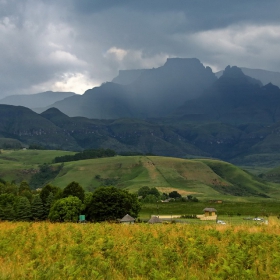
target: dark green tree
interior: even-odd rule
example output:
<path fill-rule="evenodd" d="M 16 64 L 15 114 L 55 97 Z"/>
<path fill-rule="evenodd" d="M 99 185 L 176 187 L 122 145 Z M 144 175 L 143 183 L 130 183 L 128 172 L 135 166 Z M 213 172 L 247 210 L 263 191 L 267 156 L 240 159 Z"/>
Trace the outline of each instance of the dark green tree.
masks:
<path fill-rule="evenodd" d="M 85 195 L 83 205 L 83 209 L 81 214 L 87 214 L 89 208 L 91 204 L 92 200 L 93 193 L 91 192 L 85 192 Z"/>
<path fill-rule="evenodd" d="M 154 187 L 150 188 L 147 186 L 143 186 L 145 187 L 141 187 L 138 191 L 138 196 L 141 196 L 143 200 L 146 196 L 151 195 L 152 195 L 158 198 L 160 197 L 160 192 Z"/>
<path fill-rule="evenodd" d="M 51 192 L 50 191 L 49 195 L 46 200 L 45 204 L 43 204 L 44 216 L 44 218 L 45 220 L 48 216 L 52 205 L 54 204 L 55 200 L 54 194 Z"/>
<path fill-rule="evenodd" d="M 6 184 L 1 182 L 0 180 L 0 195 L 6 193 Z"/>
<path fill-rule="evenodd" d="M 148 186 L 145 186 L 141 187 L 138 191 L 138 196 L 142 196 L 142 198 L 145 198 L 150 192 L 150 188 Z"/>
<path fill-rule="evenodd" d="M 91 192 L 85 192 L 84 203 L 86 208 L 87 207 L 91 204 L 91 203 L 93 195 L 93 193 Z"/>
<path fill-rule="evenodd" d="M 91 203 L 86 214 L 88 220 L 96 221 L 113 220 L 120 218 L 127 214 L 128 214 L 136 218 L 141 208 L 140 204 L 136 195 L 126 192 L 128 191 L 118 189 L 114 187 L 101 187 L 96 190 L 93 194 L 92 198 Z"/>
<path fill-rule="evenodd" d="M 198 202 L 198 199 L 195 197 L 191 195 L 187 195 L 187 197 L 188 201 L 197 202 Z"/>
<path fill-rule="evenodd" d="M 163 200 L 165 200 L 169 198 L 169 195 L 166 193 L 162 193 L 161 198 Z"/>
<path fill-rule="evenodd" d="M 15 212 L 13 205 L 9 203 L 7 203 L 5 207 L 5 208 L 0 207 L 0 220 L 4 220 L 11 221 L 15 220 L 16 215 Z"/>
<path fill-rule="evenodd" d="M 39 195 L 35 195 L 32 202 L 31 207 L 32 214 L 33 220 L 37 221 L 45 219 L 44 218 L 44 209 L 42 201 Z"/>
<path fill-rule="evenodd" d="M 32 192 L 30 191 L 29 191 L 25 190 L 27 191 L 22 191 L 20 195 L 21 196 L 25 197 L 31 202 L 33 198 Z"/>
<path fill-rule="evenodd" d="M 169 197 L 171 198 L 175 198 L 173 199 L 177 198 L 181 198 L 181 196 L 177 191 L 173 191 L 169 193 Z"/>
<path fill-rule="evenodd" d="M 28 199 L 31 203 L 32 199 L 32 193 L 28 183 L 26 181 L 22 181 L 20 184 L 19 188 L 19 192 L 18 190 L 20 196 L 24 196 L 24 197 L 28 198 Z"/>
<path fill-rule="evenodd" d="M 58 197 L 60 192 L 60 189 L 57 187 L 50 184 L 47 184 L 47 185 L 43 187 L 40 193 L 40 197 L 44 205 L 45 204 L 46 204 L 47 199 L 51 192 L 52 194 L 53 192 L 54 197 Z"/>
<path fill-rule="evenodd" d="M 11 221 L 15 219 L 15 214 L 14 205 L 16 201 L 16 196 L 15 196 L 12 194 L 5 193 L 5 194 L 0 195 L 0 219 L 3 220 L 7 220 Z"/>
<path fill-rule="evenodd" d="M 154 203 L 158 201 L 158 197 L 154 196 L 156 195 L 148 194 L 145 198 L 140 201 L 143 203 Z"/>
<path fill-rule="evenodd" d="M 56 222 L 77 222 L 79 217 L 79 213 L 80 215 L 83 208 L 83 206 L 82 202 L 78 197 L 72 196 L 68 196 L 70 197 L 63 198 L 56 201 L 53 205 L 50 210 L 49 216 L 48 216 L 51 221 Z"/>
<path fill-rule="evenodd" d="M 20 196 L 23 192 L 27 191 L 31 192 L 31 190 L 28 183 L 26 181 L 22 181 L 20 184 L 19 189 L 19 194 Z"/>
<path fill-rule="evenodd" d="M 158 198 L 160 197 L 160 192 L 156 189 L 158 188 L 152 187 L 150 190 L 149 194 L 152 195 L 153 195 Z"/>
<path fill-rule="evenodd" d="M 19 198 L 16 205 L 16 219 L 22 221 L 30 221 L 32 217 L 31 206 L 29 200 L 24 196 L 20 197 Z"/>
<path fill-rule="evenodd" d="M 74 181 L 73 181 L 64 188 L 62 192 L 62 197 L 64 198 L 70 196 L 75 196 L 79 198 L 82 202 L 84 201 L 85 193 L 84 189 L 80 185 L 80 184 Z"/>
<path fill-rule="evenodd" d="M 14 204 L 15 202 L 16 196 L 12 194 L 6 193 L 2 194 L 0 196 L 0 207 L 5 207 L 7 203 Z"/>
<path fill-rule="evenodd" d="M 4 190 L 4 194 L 5 193 L 16 195 L 18 194 L 18 186 L 16 184 L 12 183 L 6 182 L 3 192 Z"/>

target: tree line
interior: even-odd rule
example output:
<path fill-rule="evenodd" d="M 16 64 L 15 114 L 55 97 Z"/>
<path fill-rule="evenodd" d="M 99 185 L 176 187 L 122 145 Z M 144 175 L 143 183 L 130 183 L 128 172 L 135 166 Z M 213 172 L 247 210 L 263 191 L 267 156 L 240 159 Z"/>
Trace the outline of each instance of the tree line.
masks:
<path fill-rule="evenodd" d="M 161 193 L 154 187 L 143 186 L 137 192 L 141 202 L 144 203 L 154 203 L 160 201 L 158 200 L 165 201 L 167 200 L 171 202 L 173 201 L 186 202 L 198 202 L 199 200 L 195 197 L 191 195 L 188 195 L 184 197 L 183 198 L 181 194 L 174 190 L 169 193 Z"/>
<path fill-rule="evenodd" d="M 108 157 L 112 157 L 116 155 L 116 153 L 114 150 L 108 149 L 98 148 L 100 149 L 88 149 L 81 152 L 77 153 L 73 155 L 68 155 L 57 157 L 56 158 L 55 156 L 54 163 L 58 163 L 65 162 L 82 160 L 89 159 L 99 158 Z"/>
<path fill-rule="evenodd" d="M 137 196 L 115 187 L 101 187 L 92 192 L 85 192 L 82 186 L 78 183 L 73 181 L 62 190 L 55 186 L 48 184 L 40 190 L 31 190 L 27 182 L 21 182 L 19 186 L 13 183 L 6 182 L 0 178 L 0 220 L 17 221 L 38 221 L 49 220 L 53 222 L 77 222 L 79 219 L 79 215 L 85 215 L 87 221 L 99 222 L 100 221 L 119 219 L 128 214 L 136 218 L 141 208 Z"/>

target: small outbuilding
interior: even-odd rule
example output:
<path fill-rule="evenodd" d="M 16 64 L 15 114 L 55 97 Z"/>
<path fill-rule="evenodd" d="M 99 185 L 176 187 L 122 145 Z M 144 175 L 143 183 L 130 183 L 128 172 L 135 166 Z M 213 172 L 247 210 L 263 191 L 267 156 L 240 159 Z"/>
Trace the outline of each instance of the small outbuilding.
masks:
<path fill-rule="evenodd" d="M 198 218 L 201 220 L 215 220 L 217 219 L 217 215 L 216 214 L 217 210 L 214 208 L 204 208 L 203 211 L 204 211 L 204 215 L 197 215 L 197 219 Z"/>
<path fill-rule="evenodd" d="M 132 217 L 128 214 L 126 214 L 120 221 L 120 223 L 127 224 L 134 224 L 135 220 L 136 219 Z"/>
<path fill-rule="evenodd" d="M 149 224 L 162 223 L 162 222 L 158 216 L 152 216 L 148 222 Z"/>

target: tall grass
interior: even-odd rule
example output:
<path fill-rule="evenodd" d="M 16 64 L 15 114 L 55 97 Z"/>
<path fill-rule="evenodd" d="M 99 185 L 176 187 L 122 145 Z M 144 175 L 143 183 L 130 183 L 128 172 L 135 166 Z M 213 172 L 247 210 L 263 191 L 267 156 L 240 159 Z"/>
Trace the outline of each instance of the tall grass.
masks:
<path fill-rule="evenodd" d="M 72 224 L 30 223 L 14 223 L 4 222 L 0 223 L 0 279 L 143 279 L 268 279 L 280 279 L 280 226 L 278 220 L 270 218 L 269 224 L 252 226 L 238 225 L 234 226 L 226 225 L 206 225 L 202 226 L 194 225 L 170 224 L 151 225 L 145 224 L 124 225 L 103 223 L 97 224 Z"/>

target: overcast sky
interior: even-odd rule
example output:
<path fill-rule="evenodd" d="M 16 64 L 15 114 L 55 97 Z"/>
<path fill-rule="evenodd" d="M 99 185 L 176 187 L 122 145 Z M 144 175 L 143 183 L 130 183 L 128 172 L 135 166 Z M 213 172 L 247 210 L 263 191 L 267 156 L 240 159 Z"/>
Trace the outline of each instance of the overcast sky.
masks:
<path fill-rule="evenodd" d="M 35 93 L 49 90 L 58 91 L 72 91 L 82 94 L 85 90 L 99 85 L 103 82 L 112 80 L 121 69 L 133 69 L 159 67 L 170 57 L 196 57 L 205 65 L 209 65 L 214 72 L 223 69 L 228 65 L 233 65 L 270 70 L 280 72 L 280 0 L 274 0 L 135 0 L 0 0 L 0 97 L 15 94 Z"/>

